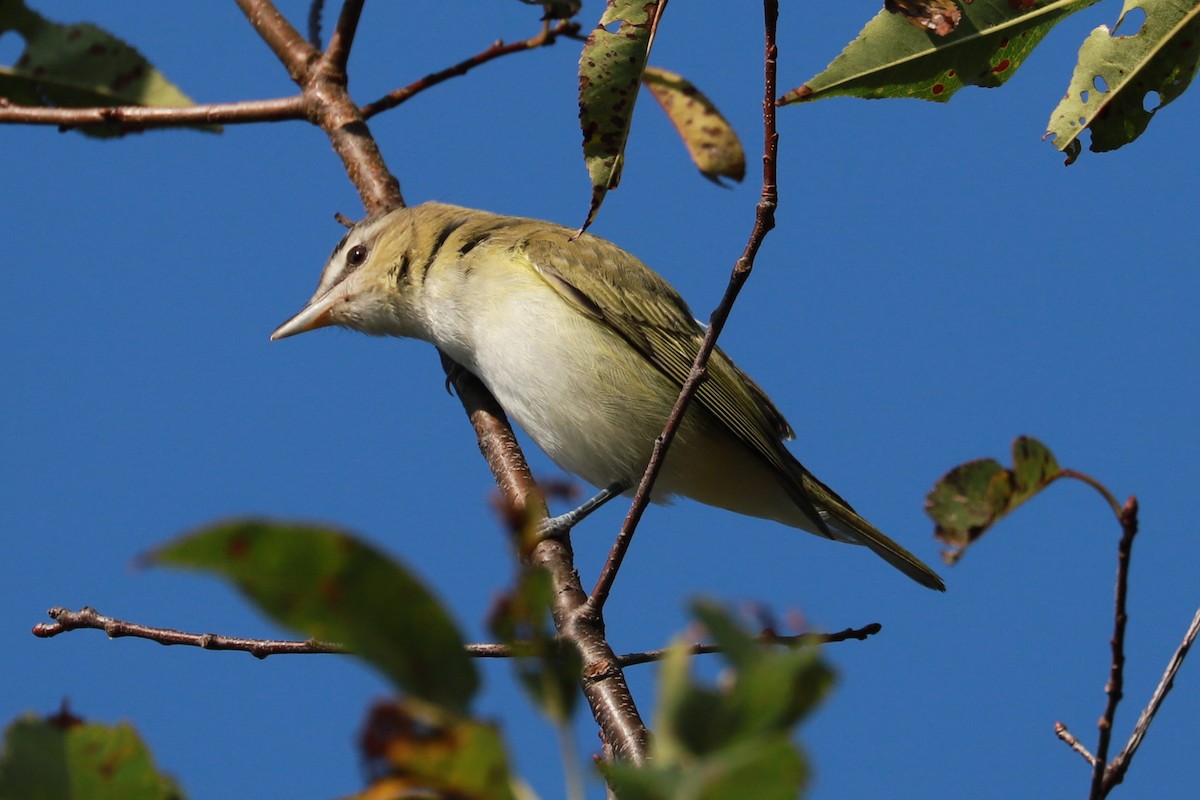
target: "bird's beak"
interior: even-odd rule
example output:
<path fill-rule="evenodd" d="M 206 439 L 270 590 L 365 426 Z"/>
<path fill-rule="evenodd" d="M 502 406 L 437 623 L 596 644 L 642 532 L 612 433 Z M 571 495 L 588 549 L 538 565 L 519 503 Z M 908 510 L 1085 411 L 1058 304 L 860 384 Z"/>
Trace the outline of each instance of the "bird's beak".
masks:
<path fill-rule="evenodd" d="M 331 311 L 334 303 L 333 292 L 327 292 L 320 297 L 313 299 L 298 313 L 277 327 L 269 338 L 273 341 L 334 324 Z"/>

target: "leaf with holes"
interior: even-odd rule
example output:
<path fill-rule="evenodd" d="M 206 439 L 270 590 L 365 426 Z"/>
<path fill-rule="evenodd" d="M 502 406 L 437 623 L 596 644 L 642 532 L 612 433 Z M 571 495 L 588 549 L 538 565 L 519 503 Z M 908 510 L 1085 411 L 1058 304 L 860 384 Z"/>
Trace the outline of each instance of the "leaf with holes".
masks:
<path fill-rule="evenodd" d="M 581 55 L 579 70 L 579 104 L 585 161 L 593 187 L 589 210 L 581 231 L 591 224 L 608 190 L 615 188 L 619 183 L 625 149 L 641 79 L 666 0 L 647 2 L 643 0 L 608 0 L 606 8 L 596 28 L 588 38 Z"/>
<path fill-rule="evenodd" d="M 926 498 L 926 511 L 936 524 L 935 537 L 948 545 L 942 556 L 949 563 L 954 563 L 961 558 L 967 548 L 1000 519 L 1047 486 L 1061 474 L 1061 469 L 1052 453 L 1039 441 L 1030 437 L 1018 437 L 1013 444 L 1013 469 L 1007 469 L 992 458 L 968 462 L 953 469 L 937 482 Z"/>
<path fill-rule="evenodd" d="M 744 178 L 746 166 L 744 151 L 736 134 L 712 102 L 689 81 L 677 74 L 656 67 L 646 67 L 642 77 L 643 83 L 659 103 L 686 146 L 693 161 L 705 177 L 719 184 L 722 176 L 739 182 Z"/>
<path fill-rule="evenodd" d="M 42 107 L 106 107 L 127 105 L 169 107 L 191 106 L 193 102 L 132 46 L 88 22 L 66 25 L 50 21 L 24 6 L 22 0 L 1 0 L 0 5 L 0 34 L 13 30 L 25 40 L 25 49 L 12 66 L 0 66 L 0 96 L 23 105 Z M 82 126 L 78 129 L 89 136 L 110 137 L 123 135 L 124 130 L 115 124 Z M 221 128 L 214 126 L 188 126 L 216 133 Z"/>
<path fill-rule="evenodd" d="M 1068 153 L 1067 164 L 1073 163 L 1082 148 L 1077 140 L 1084 129 L 1091 129 L 1090 151 L 1097 152 L 1111 151 L 1131 142 L 1144 132 L 1157 109 L 1169 104 L 1188 88 L 1200 64 L 1200 0 L 1127 0 L 1114 30 L 1101 26 L 1091 32 L 1080 49 L 1078 60 L 1067 94 L 1051 114 L 1046 135 L 1058 149 Z M 1135 9 L 1144 10 L 1146 17 L 1140 30 L 1127 35 L 1119 35 L 1128 14 Z"/>
<path fill-rule="evenodd" d="M 835 96 L 852 96 L 866 98 L 905 97 L 944 102 L 965 85 L 996 87 L 1006 82 L 1056 23 L 1098 0 L 1057 0 L 1039 6 L 1032 0 L 979 0 L 962 6 L 962 17 L 954 31 L 943 37 L 909 24 L 904 17 L 882 10 L 823 72 L 779 99 L 779 106 Z"/>
<path fill-rule="evenodd" d="M 228 579 L 278 623 L 317 639 L 341 643 L 387 676 L 398 687 L 420 699 L 463 713 L 479 683 L 457 628 L 436 598 L 409 572 L 367 544 L 341 531 L 301 524 L 243 518 L 215 525 L 184 537 L 149 554 L 149 563 L 204 570 Z"/>

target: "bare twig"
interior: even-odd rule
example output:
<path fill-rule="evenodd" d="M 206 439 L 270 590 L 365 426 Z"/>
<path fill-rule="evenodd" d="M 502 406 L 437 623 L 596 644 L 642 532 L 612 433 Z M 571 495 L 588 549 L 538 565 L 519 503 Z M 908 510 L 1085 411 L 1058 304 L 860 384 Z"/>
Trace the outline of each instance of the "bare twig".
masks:
<path fill-rule="evenodd" d="M 1127 612 L 1128 577 L 1132 544 L 1138 529 L 1138 506 L 1136 498 L 1131 496 L 1121 511 L 1122 536 L 1118 546 L 1118 567 L 1114 609 L 1114 626 L 1111 641 L 1111 654 L 1110 676 L 1105 688 L 1107 699 L 1104 712 L 1098 723 L 1099 733 L 1093 769 L 1090 797 L 1099 800 L 1108 793 L 1104 787 L 1107 759 L 1116 709 L 1123 696 L 1124 641 L 1128 617 Z"/>
<path fill-rule="evenodd" d="M 210 633 L 200 634 L 140 624 L 103 615 L 93 608 L 85 606 L 76 612 L 61 607 L 51 608 L 47 613 L 55 622 L 35 625 L 31 632 L 41 638 L 51 638 L 70 631 L 87 629 L 102 630 L 111 638 L 131 637 L 145 639 L 166 646 L 191 646 L 203 649 L 246 652 L 260 659 L 273 655 L 352 654 L 350 650 L 342 645 L 314 640 L 297 641 L 235 637 Z M 479 643 L 465 645 L 467 654 L 479 658 L 513 658 L 512 648 L 503 644 Z"/>
<path fill-rule="evenodd" d="M 1104 789 L 1106 793 L 1121 782 L 1154 717 L 1173 685 L 1175 677 L 1182 663 L 1200 631 L 1200 609 L 1198 609 L 1181 643 L 1172 657 L 1148 704 L 1142 712 L 1128 741 L 1121 753 L 1116 756 L 1108 767 L 1104 780 Z"/>
<path fill-rule="evenodd" d="M 271 0 L 235 0 L 254 29 L 269 46 L 286 69 L 294 82 L 303 85 L 307 73 L 311 64 L 319 58 L 319 51 L 304 39 L 279 11 Z"/>
<path fill-rule="evenodd" d="M 1068 729 L 1066 725 L 1060 722 L 1056 722 L 1054 728 L 1055 732 L 1059 739 L 1065 743 L 1085 759 L 1089 765 L 1095 765 L 1096 761 L 1095 757 L 1087 749 Z"/>
<path fill-rule="evenodd" d="M 324 0 L 311 0 L 309 10 L 307 21 L 308 41 L 315 49 L 321 49 L 321 25 L 324 8 Z"/>
<path fill-rule="evenodd" d="M 328 46 L 322 58 L 327 68 L 344 74 L 361 14 L 364 0 L 344 0 L 335 29 Z"/>
<path fill-rule="evenodd" d="M 540 33 L 529 39 L 508 43 L 498 40 L 482 52 L 442 70 L 429 74 L 406 86 L 394 90 L 381 98 L 362 107 L 363 119 L 369 119 L 375 115 L 400 105 L 419 93 L 451 78 L 463 75 L 478 66 L 505 55 L 553 45 L 559 36 L 572 36 L 580 31 L 578 23 L 562 20 L 554 28 L 544 27 Z"/>
<path fill-rule="evenodd" d="M 35 636 L 50 638 L 65 632 L 80 629 L 101 629 L 111 638 L 131 637 L 146 639 L 164 645 L 182 645 L 214 650 L 227 650 L 248 652 L 258 658 L 282 654 L 340 654 L 348 652 L 343 646 L 313 640 L 301 641 L 254 639 L 213 634 L 199 634 L 143 625 L 102 615 L 93 608 L 85 606 L 75 613 L 64 608 L 51 608 L 48 613 L 56 622 L 38 624 L 32 629 Z"/>
<path fill-rule="evenodd" d="M 118 106 L 114 107 L 56 108 L 0 104 L 0 124 L 54 125 L 62 129 L 101 124 L 118 124 L 125 130 L 140 130 L 152 128 L 216 124 L 239 124 L 283 121 L 304 119 L 306 115 L 304 98 L 300 94 L 289 97 L 274 99 L 175 107 Z"/>
<path fill-rule="evenodd" d="M 1061 469 L 1057 477 L 1071 478 L 1082 482 L 1096 490 L 1108 503 L 1118 521 L 1122 521 L 1123 508 L 1109 489 L 1097 480 L 1089 475 L 1072 469 Z"/>
<path fill-rule="evenodd" d="M 774 213 L 777 205 L 777 174 L 778 134 L 776 128 L 776 65 L 777 61 L 776 24 L 778 16 L 778 0 L 764 0 L 765 36 L 763 120 L 764 128 L 763 171 L 762 187 L 751 234 L 742 254 L 735 263 L 725 294 L 710 318 L 709 326 L 689 374 L 660 436 L 656 439 L 652 455 L 635 494 L 632 504 L 589 598 L 588 605 L 597 610 L 603 608 L 638 524 L 649 501 L 652 488 L 685 413 L 700 384 L 707 376 L 707 363 L 741 289 L 749 276 L 757 253 L 766 235 L 775 225 Z"/>
<path fill-rule="evenodd" d="M 872 623 L 861 628 L 845 630 L 833 633 L 807 633 L 785 636 L 780 636 L 771 632 L 762 632 L 755 640 L 764 645 L 778 645 L 788 647 L 822 644 L 852 640 L 863 640 L 880 632 L 882 626 L 877 623 Z M 655 650 L 625 654 L 618 657 L 618 662 L 625 667 L 662 660 L 669 651 L 669 647 Z M 689 648 L 688 652 L 694 655 L 710 654 L 723 652 L 723 648 L 714 644 L 693 643 Z"/>

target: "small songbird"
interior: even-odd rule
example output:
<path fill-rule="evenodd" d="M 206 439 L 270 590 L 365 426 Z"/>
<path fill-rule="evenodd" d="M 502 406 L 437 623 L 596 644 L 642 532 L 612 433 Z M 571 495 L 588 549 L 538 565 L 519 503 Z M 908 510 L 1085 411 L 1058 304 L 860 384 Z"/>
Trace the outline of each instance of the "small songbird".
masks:
<path fill-rule="evenodd" d="M 603 489 L 598 497 L 559 520 L 567 527 L 608 498 L 629 492 L 638 483 L 705 333 L 675 289 L 631 254 L 601 238 L 549 223 L 431 202 L 370 217 L 351 228 L 331 254 L 309 304 L 273 332 L 274 340 L 333 324 L 370 334 L 418 338 L 429 342 L 482 381 L 505 410 L 560 467 Z M 662 502 L 679 495 L 746 515 L 774 520 L 827 538 L 866 546 L 921 585 L 944 591 L 944 583 L 930 568 L 867 522 L 793 457 L 781 441 L 794 438 L 793 430 L 765 393 L 718 348 L 657 478 L 653 499 Z"/>

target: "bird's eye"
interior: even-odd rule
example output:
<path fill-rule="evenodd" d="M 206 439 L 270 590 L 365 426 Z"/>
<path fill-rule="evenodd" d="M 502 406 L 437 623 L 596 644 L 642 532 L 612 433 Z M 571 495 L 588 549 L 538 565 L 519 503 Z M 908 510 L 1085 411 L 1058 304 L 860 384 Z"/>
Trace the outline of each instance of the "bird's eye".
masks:
<path fill-rule="evenodd" d="M 354 246 L 347 254 L 346 259 L 347 266 L 352 269 L 359 267 L 365 262 L 368 252 L 368 248 L 362 244 Z"/>

